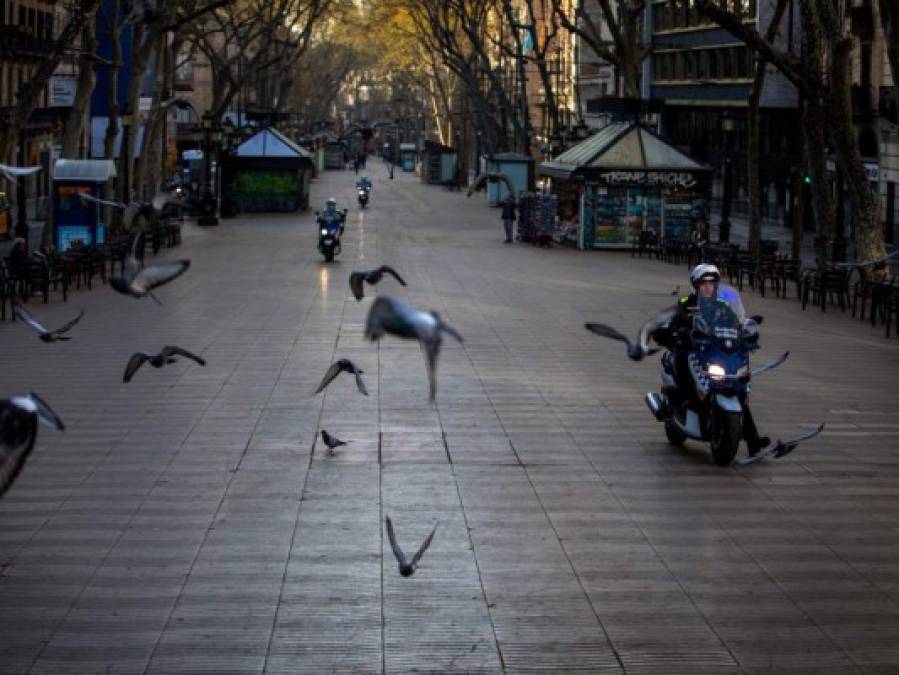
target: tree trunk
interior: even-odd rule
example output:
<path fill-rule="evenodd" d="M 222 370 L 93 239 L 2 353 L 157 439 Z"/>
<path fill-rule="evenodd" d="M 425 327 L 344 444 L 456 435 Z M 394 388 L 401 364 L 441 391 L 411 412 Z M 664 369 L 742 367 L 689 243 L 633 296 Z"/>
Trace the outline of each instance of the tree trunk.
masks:
<path fill-rule="evenodd" d="M 749 232 L 748 247 L 751 254 L 756 257 L 760 256 L 761 246 L 762 223 L 760 167 L 760 112 L 759 108 L 761 95 L 764 85 L 766 65 L 765 60 L 759 60 L 756 70 L 748 103 L 747 118 L 748 139 L 747 160 L 748 195 L 749 205 Z"/>
<path fill-rule="evenodd" d="M 64 134 L 60 156 L 64 158 L 74 158 L 78 157 L 82 137 L 86 110 L 95 86 L 96 79 L 93 61 L 88 57 L 93 55 L 96 49 L 95 25 L 92 21 L 85 28 L 82 34 L 82 55 L 79 61 L 79 75 L 74 102 L 69 114 Z"/>
<path fill-rule="evenodd" d="M 115 141 L 119 131 L 118 86 L 118 77 L 123 59 L 121 41 L 121 27 L 119 23 L 120 5 L 120 0 L 111 0 L 111 16 L 109 28 L 111 41 L 113 50 L 112 63 L 108 70 L 107 105 L 109 114 L 107 126 L 104 138 L 104 157 L 108 159 L 115 159 Z"/>
<path fill-rule="evenodd" d="M 867 176 L 857 141 L 852 116 L 851 88 L 852 84 L 851 57 L 852 39 L 844 35 L 834 49 L 832 67 L 832 85 L 828 103 L 828 122 L 837 162 L 844 179 L 848 196 L 855 212 L 856 226 L 855 230 L 856 257 L 860 260 L 878 259 L 886 254 L 883 229 L 880 222 L 878 202 Z"/>
<path fill-rule="evenodd" d="M 817 267 L 829 265 L 832 258 L 832 247 L 835 230 L 835 202 L 832 191 L 831 180 L 827 170 L 827 140 L 825 134 L 826 122 L 823 108 L 820 100 L 808 99 L 805 104 L 802 124 L 809 174 L 811 178 L 811 199 L 816 225 L 816 234 L 814 243 Z"/>
<path fill-rule="evenodd" d="M 885 39 L 885 43 L 893 81 L 893 95 L 897 110 L 899 110 L 899 9 L 896 5 L 895 0 L 879 0 L 879 13 Z"/>

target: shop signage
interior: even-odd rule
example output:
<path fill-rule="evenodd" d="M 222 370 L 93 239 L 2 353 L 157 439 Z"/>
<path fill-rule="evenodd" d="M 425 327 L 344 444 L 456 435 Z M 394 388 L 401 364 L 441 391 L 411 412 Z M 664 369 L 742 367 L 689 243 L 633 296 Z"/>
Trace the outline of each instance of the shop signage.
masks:
<path fill-rule="evenodd" d="M 608 184 L 641 184 L 648 183 L 670 187 L 691 187 L 696 184 L 695 177 L 691 174 L 683 172 L 639 172 L 620 171 L 603 173 L 602 180 Z"/>
<path fill-rule="evenodd" d="M 70 75 L 59 75 L 50 77 L 50 107 L 71 107 L 74 103 L 77 86 L 77 77 Z"/>

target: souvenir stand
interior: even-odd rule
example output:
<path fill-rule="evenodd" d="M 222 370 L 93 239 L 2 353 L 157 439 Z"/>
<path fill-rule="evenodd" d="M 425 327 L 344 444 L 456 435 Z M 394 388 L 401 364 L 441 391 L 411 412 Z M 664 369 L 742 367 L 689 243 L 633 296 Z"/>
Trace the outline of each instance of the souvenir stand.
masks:
<path fill-rule="evenodd" d="M 661 236 L 689 237 L 693 204 L 706 197 L 712 169 L 692 159 L 638 122 L 621 122 L 608 125 L 589 138 L 550 161 L 542 163 L 538 169 L 540 174 L 549 178 L 554 186 L 558 183 L 565 185 L 567 193 L 574 184 L 579 200 L 579 248 L 630 248 L 643 230 L 652 230 Z"/>

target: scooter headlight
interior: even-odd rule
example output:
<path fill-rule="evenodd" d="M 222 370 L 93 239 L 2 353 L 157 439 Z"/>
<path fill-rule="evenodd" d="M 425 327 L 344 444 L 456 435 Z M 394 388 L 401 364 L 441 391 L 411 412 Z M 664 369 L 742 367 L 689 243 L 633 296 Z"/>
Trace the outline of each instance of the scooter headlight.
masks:
<path fill-rule="evenodd" d="M 324 228 L 320 230 L 320 232 L 322 236 L 326 236 L 328 234 L 328 230 Z"/>
<path fill-rule="evenodd" d="M 364 196 L 366 194 L 365 191 L 360 189 L 359 191 L 358 189 L 358 195 L 360 196 Z"/>
<path fill-rule="evenodd" d="M 711 364 L 708 368 L 708 374 L 710 378 L 714 381 L 722 381 L 725 379 L 726 373 L 725 369 L 721 366 L 717 364 Z"/>

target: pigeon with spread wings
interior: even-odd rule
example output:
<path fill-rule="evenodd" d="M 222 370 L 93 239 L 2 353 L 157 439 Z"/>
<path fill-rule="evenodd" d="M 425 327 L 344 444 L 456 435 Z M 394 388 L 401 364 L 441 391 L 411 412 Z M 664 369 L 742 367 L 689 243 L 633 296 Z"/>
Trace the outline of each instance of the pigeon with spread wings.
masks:
<path fill-rule="evenodd" d="M 646 322 L 641 328 L 636 342 L 631 342 L 631 340 L 617 330 L 607 325 L 598 323 L 586 323 L 585 328 L 598 335 L 625 342 L 628 356 L 633 360 L 640 360 L 659 351 L 658 347 L 651 347 L 649 343 L 654 330 L 666 325 L 676 315 L 678 307 L 671 307 L 661 312 L 652 319 Z"/>
<path fill-rule="evenodd" d="M 384 265 L 374 270 L 355 272 L 351 273 L 349 280 L 349 284 L 354 296 L 357 301 L 361 300 L 364 296 L 363 282 L 373 285 L 377 284 L 382 278 L 384 274 L 390 274 L 403 286 L 408 285 L 392 267 Z"/>
<path fill-rule="evenodd" d="M 41 340 L 48 343 L 59 341 L 66 341 L 72 338 L 61 335 L 67 332 L 80 321 L 84 314 L 83 308 L 78 316 L 53 331 L 47 329 L 41 324 L 26 310 L 24 306 L 14 302 L 13 307 L 14 314 L 26 325 L 38 334 Z"/>
<path fill-rule="evenodd" d="M 389 542 L 397 562 L 400 575 L 404 577 L 411 576 L 415 571 L 423 555 L 430 545 L 436 532 L 439 522 L 434 527 L 429 534 L 411 560 L 407 560 L 397 541 L 393 525 L 389 515 L 385 515 L 385 521 Z"/>
<path fill-rule="evenodd" d="M 430 400 L 434 402 L 436 395 L 436 372 L 437 360 L 442 342 L 442 334 L 447 333 L 462 343 L 464 339 L 457 331 L 444 322 L 437 313 L 419 310 L 395 298 L 387 296 L 378 296 L 372 304 L 366 319 L 365 336 L 374 342 L 387 333 L 403 338 L 418 340 L 425 352 L 430 388 Z"/>
<path fill-rule="evenodd" d="M 188 351 L 176 346 L 166 346 L 157 354 L 139 352 L 132 355 L 127 363 L 122 382 L 129 383 L 136 372 L 143 364 L 149 362 L 154 368 L 161 368 L 166 365 L 177 362 L 176 356 L 182 356 L 191 360 L 202 366 L 206 366 L 206 361 L 200 357 Z"/>
<path fill-rule="evenodd" d="M 358 368 L 353 362 L 348 359 L 342 358 L 329 367 L 314 394 L 318 394 L 334 380 L 341 372 L 354 373 L 357 387 L 362 394 L 367 396 L 369 394 L 361 377 L 364 371 Z"/>
<path fill-rule="evenodd" d="M 122 275 L 110 277 L 110 286 L 117 292 L 137 298 L 148 296 L 158 304 L 162 304 L 151 291 L 155 288 L 171 281 L 185 272 L 190 265 L 190 259 L 167 261 L 143 267 L 136 257 L 137 244 L 143 232 L 138 232 L 135 237 L 131 252 L 125 262 L 125 268 Z"/>
<path fill-rule="evenodd" d="M 510 193 L 515 194 L 515 187 L 510 177 L 506 174 L 495 172 L 487 172 L 479 175 L 468 189 L 467 193 L 467 197 L 471 197 L 473 193 L 485 187 L 488 182 L 498 182 L 502 181 Z"/>
<path fill-rule="evenodd" d="M 0 400 L 0 497 L 5 493 L 19 474 L 33 449 L 37 434 L 37 427 L 39 422 L 61 431 L 65 429 L 63 422 L 39 396 L 33 393 L 27 396 Z"/>

